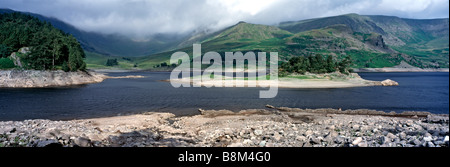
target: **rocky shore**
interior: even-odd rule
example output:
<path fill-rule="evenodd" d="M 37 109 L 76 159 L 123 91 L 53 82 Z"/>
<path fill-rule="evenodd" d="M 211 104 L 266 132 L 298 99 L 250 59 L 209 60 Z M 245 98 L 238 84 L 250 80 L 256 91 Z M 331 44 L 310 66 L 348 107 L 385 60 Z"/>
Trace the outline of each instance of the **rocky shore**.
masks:
<path fill-rule="evenodd" d="M 181 147 L 189 146 L 198 147 L 448 147 L 449 115 L 436 115 L 424 112 L 405 112 L 400 114 L 369 110 L 364 110 L 312 109 L 279 108 L 267 105 L 267 109 L 244 110 L 236 113 L 226 110 L 199 110 L 201 115 L 178 117 L 169 113 L 148 113 L 136 115 L 91 119 L 65 121 L 33 120 L 0 122 L 0 147 L 47 147 L 51 146 L 64 147 Z"/>
<path fill-rule="evenodd" d="M 32 88 L 53 87 L 57 87 L 79 85 L 97 83 L 101 82 L 108 77 L 100 73 L 92 72 L 84 72 L 80 71 L 76 72 L 65 72 L 60 70 L 58 71 L 50 71 L 28 70 L 2 70 L 0 73 L 0 88 Z"/>
<path fill-rule="evenodd" d="M 243 87 L 248 86 L 250 82 L 254 82 L 258 87 L 262 85 L 276 85 L 280 88 L 299 88 L 306 89 L 311 88 L 315 89 L 319 88 L 343 88 L 358 87 L 381 86 L 397 86 L 400 84 L 398 82 L 388 79 L 381 81 L 376 81 L 366 80 L 362 78 L 356 73 L 352 73 L 349 75 L 342 74 L 338 72 L 333 73 L 323 74 L 313 74 L 309 73 L 302 75 L 292 75 L 278 78 L 276 81 L 272 80 L 245 80 L 245 78 L 235 78 L 237 79 L 244 80 L 242 85 L 236 85 L 236 87 Z M 189 83 L 193 85 L 204 86 L 211 87 L 217 85 L 229 85 L 234 88 L 234 78 L 223 77 L 224 79 L 213 80 L 205 81 L 198 77 L 194 80 L 191 78 L 185 78 L 169 80 L 164 80 L 166 82 Z"/>

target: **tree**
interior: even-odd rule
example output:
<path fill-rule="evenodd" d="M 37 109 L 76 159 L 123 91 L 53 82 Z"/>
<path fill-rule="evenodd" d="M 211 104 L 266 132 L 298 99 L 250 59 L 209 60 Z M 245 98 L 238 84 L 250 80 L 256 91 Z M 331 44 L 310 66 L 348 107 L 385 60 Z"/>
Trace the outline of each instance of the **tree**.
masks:
<path fill-rule="evenodd" d="M 60 68 L 66 71 L 86 70 L 86 65 L 83 59 L 85 58 L 85 54 L 80 44 L 73 36 L 66 34 L 60 30 L 57 29 L 49 23 L 41 21 L 37 18 L 26 14 L 16 13 L 7 13 L 3 14 L 0 14 L 0 57 L 8 56 L 11 52 L 27 46 L 32 50 L 22 59 L 26 64 L 26 68 L 41 70 L 54 70 Z"/>
<path fill-rule="evenodd" d="M 0 69 L 10 69 L 15 67 L 14 62 L 8 58 L 0 58 Z"/>
<path fill-rule="evenodd" d="M 106 66 L 114 66 L 118 65 L 118 63 L 117 59 L 108 59 L 106 63 Z"/>
<path fill-rule="evenodd" d="M 10 56 L 11 52 L 10 53 L 10 48 L 7 46 L 3 44 L 0 44 L 0 58 L 5 58 L 9 56 Z"/>
<path fill-rule="evenodd" d="M 333 58 L 330 54 L 327 58 L 326 63 L 326 69 L 328 73 L 331 73 L 336 71 L 335 61 L 334 63 Z"/>
<path fill-rule="evenodd" d="M 288 73 L 294 73 L 303 74 L 307 72 L 314 73 L 331 73 L 336 71 L 336 69 L 339 69 L 342 73 L 347 74 L 351 71 L 350 67 L 352 63 L 351 57 L 348 56 L 345 58 L 340 62 L 336 62 L 334 61 L 332 56 L 328 56 L 326 60 L 319 54 L 317 54 L 313 56 L 303 57 L 304 56 L 295 57 L 291 58 L 288 62 L 285 62 L 281 63 L 280 70 L 279 70 L 283 76 L 284 75 Z"/>
<path fill-rule="evenodd" d="M 350 71 L 350 66 L 351 66 L 353 62 L 350 56 L 346 56 L 338 65 L 339 71 L 344 74 L 350 74 L 348 73 L 352 71 Z"/>

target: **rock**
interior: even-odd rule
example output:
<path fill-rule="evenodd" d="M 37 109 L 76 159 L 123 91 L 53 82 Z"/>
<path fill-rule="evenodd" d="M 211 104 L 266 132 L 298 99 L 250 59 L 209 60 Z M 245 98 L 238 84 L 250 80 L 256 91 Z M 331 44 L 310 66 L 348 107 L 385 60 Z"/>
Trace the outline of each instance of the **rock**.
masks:
<path fill-rule="evenodd" d="M 313 144 L 320 144 L 321 143 L 320 139 L 319 139 L 315 137 L 311 137 L 310 139 L 310 143 Z"/>
<path fill-rule="evenodd" d="M 357 124 L 356 124 L 352 126 L 352 129 L 357 130 L 361 129 L 359 128 L 361 127 Z"/>
<path fill-rule="evenodd" d="M 53 139 L 49 139 L 51 140 L 43 140 L 38 142 L 36 146 L 37 147 L 62 147 L 62 144 L 57 141 Z"/>
<path fill-rule="evenodd" d="M 333 139 L 334 138 L 338 136 L 340 135 L 336 132 L 334 131 L 333 131 L 331 133 L 330 131 L 329 137 L 330 135 Z"/>
<path fill-rule="evenodd" d="M 309 130 L 308 129 L 305 133 L 306 136 L 309 136 L 313 134 L 313 131 Z"/>
<path fill-rule="evenodd" d="M 90 147 L 92 146 L 91 142 L 92 141 L 83 137 L 78 137 L 80 138 L 76 138 L 74 141 L 75 144 L 80 147 Z"/>
<path fill-rule="evenodd" d="M 245 139 L 243 142 L 244 145 L 252 145 L 253 143 L 253 141 L 248 139 Z"/>
<path fill-rule="evenodd" d="M 386 144 L 384 143 L 390 142 L 390 139 L 384 136 L 380 136 L 382 137 L 379 137 L 379 142 L 382 144 Z"/>
<path fill-rule="evenodd" d="M 368 146 L 367 142 L 362 142 L 358 144 L 358 147 L 368 147 Z"/>
<path fill-rule="evenodd" d="M 263 134 L 263 131 L 261 130 L 255 130 L 254 133 L 256 136 L 259 136 Z"/>
<path fill-rule="evenodd" d="M 435 147 L 435 145 L 431 142 L 427 142 L 427 147 Z"/>
<path fill-rule="evenodd" d="M 332 125 L 326 128 L 329 130 L 334 131 L 336 129 L 335 125 Z"/>
<path fill-rule="evenodd" d="M 336 144 L 341 144 L 345 142 L 344 138 L 343 138 L 339 136 L 335 138 L 334 141 Z"/>
<path fill-rule="evenodd" d="M 424 137 L 423 140 L 426 142 L 431 142 L 432 140 L 432 136 L 426 136 L 428 137 Z"/>
<path fill-rule="evenodd" d="M 207 110 L 199 109 L 198 111 L 202 114 L 200 115 L 210 116 L 214 117 L 215 116 L 228 115 L 232 115 L 235 113 L 229 110 Z"/>
<path fill-rule="evenodd" d="M 357 145 L 363 140 L 362 137 L 357 137 L 352 143 L 353 145 Z"/>
<path fill-rule="evenodd" d="M 397 138 L 397 136 L 393 135 L 395 134 L 389 133 L 385 136 L 389 138 L 389 139 L 393 139 L 392 140 Z"/>
<path fill-rule="evenodd" d="M 420 140 L 416 139 L 414 140 L 413 140 L 409 143 L 416 145 L 416 146 L 421 144 Z"/>
<path fill-rule="evenodd" d="M 305 136 L 297 136 L 296 139 L 297 141 L 304 142 L 307 140 Z"/>
<path fill-rule="evenodd" d="M 265 147 L 266 143 L 266 141 L 261 141 L 259 144 L 260 147 Z"/>
<path fill-rule="evenodd" d="M 448 145 L 449 143 L 449 136 L 446 136 L 443 141 L 445 143 Z"/>
<path fill-rule="evenodd" d="M 280 141 L 282 136 L 278 133 L 276 131 L 273 137 L 275 141 Z"/>
<path fill-rule="evenodd" d="M 380 83 L 384 86 L 398 86 L 399 84 L 399 83 L 389 79 L 383 81 Z"/>
<path fill-rule="evenodd" d="M 227 147 L 241 147 L 245 146 L 241 143 L 234 143 L 227 145 Z"/>
<path fill-rule="evenodd" d="M 405 140 L 407 138 L 407 134 L 405 132 L 401 132 L 399 135 L 399 136 L 401 140 Z"/>

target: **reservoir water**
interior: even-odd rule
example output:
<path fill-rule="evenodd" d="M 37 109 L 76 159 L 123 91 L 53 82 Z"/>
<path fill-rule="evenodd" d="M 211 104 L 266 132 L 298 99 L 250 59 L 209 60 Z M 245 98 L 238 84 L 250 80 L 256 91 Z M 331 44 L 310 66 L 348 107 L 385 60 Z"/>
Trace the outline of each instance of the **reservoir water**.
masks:
<path fill-rule="evenodd" d="M 361 77 L 370 80 L 380 80 L 390 79 L 399 82 L 400 86 L 394 87 L 372 87 L 325 89 L 280 89 L 276 98 L 270 99 L 259 99 L 259 91 L 263 88 L 173 88 L 169 82 L 160 82 L 169 78 L 170 73 L 152 72 L 129 72 L 125 73 L 113 73 L 107 74 L 112 76 L 143 75 L 147 78 L 135 79 L 108 79 L 101 83 L 74 87 L 58 88 L 23 89 L 0 89 L 0 121 L 35 119 L 65 120 L 134 114 L 146 112 L 170 112 L 180 116 L 198 114 L 198 109 L 226 109 L 237 111 L 244 109 L 264 108 L 266 104 L 280 107 L 313 108 L 371 109 L 390 112 L 415 111 L 427 111 L 432 113 L 449 114 L 449 73 L 360 73 Z"/>

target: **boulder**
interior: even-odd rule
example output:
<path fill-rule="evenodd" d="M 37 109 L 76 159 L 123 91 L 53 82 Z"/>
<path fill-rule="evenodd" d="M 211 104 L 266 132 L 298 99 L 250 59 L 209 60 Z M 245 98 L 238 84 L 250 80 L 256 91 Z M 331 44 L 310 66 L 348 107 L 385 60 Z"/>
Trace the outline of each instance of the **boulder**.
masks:
<path fill-rule="evenodd" d="M 397 86 L 400 84 L 398 82 L 388 79 L 383 81 L 380 83 L 384 86 Z"/>
<path fill-rule="evenodd" d="M 49 140 L 43 140 L 38 142 L 36 146 L 39 147 L 62 147 L 62 144 L 55 140 L 51 139 Z"/>

